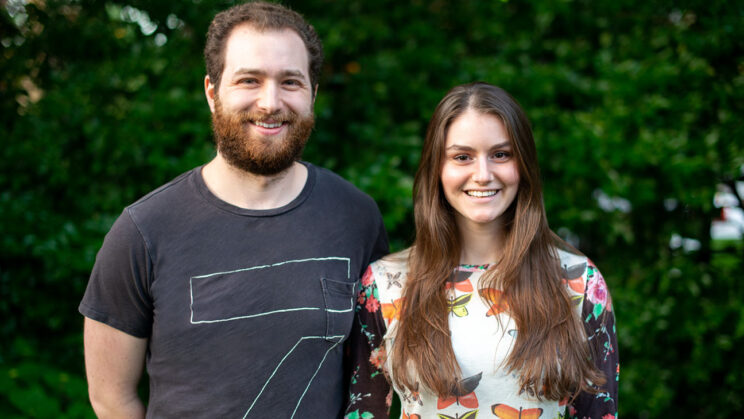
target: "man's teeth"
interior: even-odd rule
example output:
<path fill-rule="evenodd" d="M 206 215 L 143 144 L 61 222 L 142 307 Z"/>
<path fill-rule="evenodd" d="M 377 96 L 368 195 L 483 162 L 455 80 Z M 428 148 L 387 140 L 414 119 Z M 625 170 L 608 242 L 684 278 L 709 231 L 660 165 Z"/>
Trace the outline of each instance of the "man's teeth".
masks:
<path fill-rule="evenodd" d="M 281 126 L 282 124 L 281 122 L 273 123 L 268 123 L 257 121 L 256 120 L 255 124 L 261 127 L 268 128 L 277 128 Z"/>
<path fill-rule="evenodd" d="M 469 196 L 478 197 L 487 197 L 495 195 L 498 191 L 466 191 L 466 192 Z"/>

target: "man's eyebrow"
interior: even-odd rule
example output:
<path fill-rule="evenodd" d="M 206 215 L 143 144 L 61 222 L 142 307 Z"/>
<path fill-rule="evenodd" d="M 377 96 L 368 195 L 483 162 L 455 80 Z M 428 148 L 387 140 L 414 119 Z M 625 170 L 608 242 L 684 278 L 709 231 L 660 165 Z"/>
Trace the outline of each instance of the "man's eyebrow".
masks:
<path fill-rule="evenodd" d="M 265 70 L 259 69 L 246 68 L 242 67 L 237 69 L 233 74 L 234 76 L 243 75 L 253 75 L 265 77 L 269 74 Z M 294 77 L 304 79 L 308 78 L 302 71 L 298 70 L 283 70 L 279 72 L 279 77 Z"/>
<path fill-rule="evenodd" d="M 266 75 L 266 71 L 258 69 L 242 68 L 238 68 L 237 70 L 232 73 L 235 75 L 241 75 L 245 74 L 252 75 Z"/>
<path fill-rule="evenodd" d="M 279 73 L 284 77 L 293 77 L 305 79 L 306 75 L 302 72 L 298 70 L 285 70 Z"/>

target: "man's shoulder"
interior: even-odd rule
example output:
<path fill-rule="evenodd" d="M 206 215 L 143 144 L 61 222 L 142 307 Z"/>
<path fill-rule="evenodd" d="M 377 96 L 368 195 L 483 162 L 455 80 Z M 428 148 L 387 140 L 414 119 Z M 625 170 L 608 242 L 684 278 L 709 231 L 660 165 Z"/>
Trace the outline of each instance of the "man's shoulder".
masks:
<path fill-rule="evenodd" d="M 348 194 L 348 198 L 356 198 L 373 202 L 371 197 L 353 184 L 338 174 L 329 169 L 308 163 L 308 166 L 317 172 L 317 182 L 318 186 L 324 189 L 329 189 L 335 193 Z"/>
<path fill-rule="evenodd" d="M 195 168 L 181 174 L 147 194 L 125 208 L 124 212 L 139 229 L 153 227 L 157 229 L 164 221 L 177 217 L 177 214 L 185 214 L 189 213 L 188 209 L 194 201 L 194 196 L 196 189 L 190 180 L 197 168 Z"/>
<path fill-rule="evenodd" d="M 188 180 L 198 168 L 194 168 L 179 175 L 170 181 L 164 184 L 145 195 L 133 203 L 126 207 L 126 211 L 146 211 L 149 209 L 163 206 L 168 207 L 173 205 L 175 199 L 183 198 L 185 190 L 187 187 Z"/>

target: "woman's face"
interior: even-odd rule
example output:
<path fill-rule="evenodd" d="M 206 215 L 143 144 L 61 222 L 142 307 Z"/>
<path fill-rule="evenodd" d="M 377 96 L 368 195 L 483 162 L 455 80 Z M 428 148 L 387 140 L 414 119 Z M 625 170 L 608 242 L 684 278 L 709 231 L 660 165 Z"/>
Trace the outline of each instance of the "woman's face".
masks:
<path fill-rule="evenodd" d="M 519 183 L 519 173 L 509 136 L 500 118 L 496 116 L 469 109 L 452 122 L 446 134 L 444 157 L 441 172 L 441 182 L 446 199 L 455 210 L 458 224 L 467 223 L 475 225 L 501 224 L 500 218 L 515 199 Z"/>

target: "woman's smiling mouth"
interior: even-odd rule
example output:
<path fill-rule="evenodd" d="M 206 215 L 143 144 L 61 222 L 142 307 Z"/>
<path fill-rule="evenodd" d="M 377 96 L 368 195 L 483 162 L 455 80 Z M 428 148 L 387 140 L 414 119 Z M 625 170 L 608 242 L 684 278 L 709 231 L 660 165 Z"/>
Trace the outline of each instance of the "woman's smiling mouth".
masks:
<path fill-rule="evenodd" d="M 496 195 L 496 194 L 500 190 L 466 190 L 465 193 L 470 196 L 475 197 L 488 197 Z"/>

